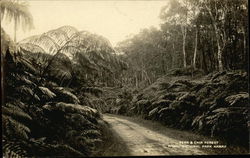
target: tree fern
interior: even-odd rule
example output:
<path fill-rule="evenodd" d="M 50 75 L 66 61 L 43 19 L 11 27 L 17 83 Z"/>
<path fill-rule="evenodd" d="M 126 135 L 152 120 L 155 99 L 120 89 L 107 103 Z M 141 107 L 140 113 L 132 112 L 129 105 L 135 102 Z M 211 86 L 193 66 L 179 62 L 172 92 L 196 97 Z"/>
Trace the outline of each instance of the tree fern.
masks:
<path fill-rule="evenodd" d="M 101 136 L 101 135 L 100 131 L 91 129 L 90 130 L 86 130 L 81 133 L 81 137 L 82 136 L 89 138 L 97 138 Z"/>
<path fill-rule="evenodd" d="M 69 91 L 68 92 L 65 88 L 61 87 L 55 87 L 54 89 L 53 87 L 53 92 L 58 96 L 58 100 L 59 99 L 66 102 L 75 103 L 77 104 L 81 102 L 80 101 L 74 94 Z M 64 99 L 62 100 L 61 96 L 62 97 L 64 97 Z"/>
<path fill-rule="evenodd" d="M 17 91 L 23 93 L 24 94 L 31 95 L 32 97 L 33 93 L 33 90 L 30 88 L 24 85 L 23 85 L 19 87 L 17 87 Z"/>
<path fill-rule="evenodd" d="M 14 118 L 18 120 L 23 120 L 27 122 L 28 121 L 32 120 L 32 118 L 20 108 L 18 106 L 8 103 L 6 105 L 2 107 L 2 113 L 9 116 Z"/>
<path fill-rule="evenodd" d="M 22 57 L 18 57 L 20 58 L 16 58 L 18 59 L 18 63 L 20 63 L 24 68 L 25 69 L 35 74 L 38 74 L 38 71 L 37 70 L 30 61 Z"/>
<path fill-rule="evenodd" d="M 9 116 L 3 114 L 2 117 L 2 124 L 4 133 L 3 134 L 11 139 L 15 138 L 24 139 L 28 139 L 28 134 L 30 133 L 30 129 L 26 126 L 19 122 L 13 119 Z"/>
<path fill-rule="evenodd" d="M 68 56 L 70 60 L 74 63 L 79 63 L 79 66 L 85 71 L 83 72 L 87 74 L 96 70 L 106 72 L 112 73 L 119 72 L 115 70 L 124 68 L 125 66 L 124 62 L 120 61 L 115 55 L 116 51 L 112 47 L 109 41 L 105 38 L 96 34 L 92 34 L 86 31 L 78 31 L 74 28 L 69 26 L 66 26 L 50 31 L 39 36 L 34 36 L 30 38 L 24 40 L 20 42 L 21 49 L 31 52 L 35 52 L 44 51 L 42 52 L 56 56 L 58 53 L 62 53 Z M 65 74 L 59 74 L 63 71 L 56 71 L 58 72 L 57 76 L 65 76 Z M 48 60 L 56 61 L 56 58 L 52 58 Z M 49 62 L 46 67 L 50 65 L 55 62 Z M 64 70 L 68 70 L 71 68 L 66 66 Z M 35 46 L 32 49 L 32 44 Z M 90 70 L 89 72 L 86 70 Z M 47 71 L 47 69 L 44 70 Z"/>
<path fill-rule="evenodd" d="M 3 152 L 3 156 L 7 158 L 22 158 L 27 156 L 27 152 L 22 148 L 22 146 L 16 142 L 11 142 L 4 140 L 3 141 L 3 148 L 2 146 Z"/>
<path fill-rule="evenodd" d="M 16 77 L 16 79 L 20 81 L 24 84 L 31 85 L 31 86 L 35 86 L 35 83 L 33 82 L 24 75 L 21 75 L 17 74 Z"/>

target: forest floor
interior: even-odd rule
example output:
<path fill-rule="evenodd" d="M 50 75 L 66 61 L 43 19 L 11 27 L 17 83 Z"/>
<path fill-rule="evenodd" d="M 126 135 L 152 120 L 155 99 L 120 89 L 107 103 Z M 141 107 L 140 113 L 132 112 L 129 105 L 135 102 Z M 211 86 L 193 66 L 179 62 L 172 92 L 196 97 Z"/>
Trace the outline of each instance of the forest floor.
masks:
<path fill-rule="evenodd" d="M 200 144 L 192 145 L 186 143 L 188 143 L 196 141 L 196 143 L 203 143 L 203 145 L 207 142 L 210 141 L 216 142 L 216 140 L 202 136 L 186 131 L 182 131 L 166 127 L 157 122 L 152 121 L 148 120 L 144 120 L 140 118 L 130 117 L 123 116 L 110 114 L 104 114 L 103 116 L 104 120 L 108 123 L 109 127 L 112 132 L 112 136 L 110 135 L 105 146 L 104 151 L 99 152 L 98 156 L 129 156 L 152 155 L 205 155 L 224 154 L 228 154 L 228 150 L 232 151 L 231 149 L 221 148 L 215 148 L 214 146 L 219 145 L 225 145 L 220 142 L 217 144 L 211 147 L 207 146 L 208 148 L 205 147 Z"/>

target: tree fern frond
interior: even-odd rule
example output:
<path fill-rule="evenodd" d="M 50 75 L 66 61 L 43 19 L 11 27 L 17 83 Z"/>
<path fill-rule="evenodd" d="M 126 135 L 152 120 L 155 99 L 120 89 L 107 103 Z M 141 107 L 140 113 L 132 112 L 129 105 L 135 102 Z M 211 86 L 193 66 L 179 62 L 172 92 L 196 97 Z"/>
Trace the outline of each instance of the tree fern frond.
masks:
<path fill-rule="evenodd" d="M 16 88 L 17 91 L 24 94 L 32 96 L 34 93 L 32 89 L 24 85 L 21 86 Z"/>
<path fill-rule="evenodd" d="M 66 32 L 62 30 L 56 29 L 57 30 L 52 30 L 46 33 L 45 34 L 55 41 L 61 48 L 69 39 L 70 38 Z"/>
<path fill-rule="evenodd" d="M 82 87 L 81 90 L 83 92 L 85 92 L 93 94 L 98 95 L 104 92 L 103 91 L 101 88 L 95 87 Z"/>
<path fill-rule="evenodd" d="M 6 105 L 2 107 L 2 110 L 3 114 L 9 115 L 10 116 L 18 120 L 20 119 L 21 120 L 25 120 L 29 121 L 33 119 L 32 118 L 20 108 L 18 106 L 8 103 Z"/>
<path fill-rule="evenodd" d="M 48 89 L 49 88 L 39 86 L 39 90 L 40 89 L 42 93 L 50 98 L 53 98 L 57 95 Z"/>
<path fill-rule="evenodd" d="M 35 83 L 34 83 L 30 80 L 25 77 L 27 76 L 17 74 L 16 77 L 17 79 L 23 82 L 28 85 L 33 85 L 34 87 Z"/>
<path fill-rule="evenodd" d="M 67 132 L 65 136 L 67 139 L 72 139 L 72 138 L 77 136 L 78 134 L 79 133 L 75 130 L 71 130 Z"/>
<path fill-rule="evenodd" d="M 92 67 L 97 67 L 95 63 L 88 58 L 84 53 L 82 53 L 78 52 L 80 53 L 76 53 L 74 57 L 76 58 L 81 65 L 85 67 L 89 65 L 94 66 Z"/>
<path fill-rule="evenodd" d="M 27 41 L 26 43 L 20 43 L 19 46 L 22 51 L 27 51 L 33 53 L 46 53 L 46 51 L 41 46 L 37 44 L 31 43 Z"/>
<path fill-rule="evenodd" d="M 27 156 L 27 152 L 18 144 L 16 142 L 12 142 L 8 141 L 7 143 L 7 141 L 3 141 L 3 156 L 7 158 L 22 158 Z"/>
<path fill-rule="evenodd" d="M 71 26 L 68 25 L 64 26 L 63 26 L 57 29 L 65 32 L 66 32 L 69 38 L 73 36 L 76 32 L 77 32 L 79 31 L 75 28 Z"/>
<path fill-rule="evenodd" d="M 29 155 L 37 157 L 82 157 L 86 156 L 86 153 L 81 151 L 85 151 L 83 150 L 79 151 L 65 143 L 66 144 L 50 144 L 44 143 L 39 140 L 35 139 L 31 139 L 29 142 L 29 149 L 32 151 L 29 151 Z"/>
<path fill-rule="evenodd" d="M 85 130 L 81 133 L 81 137 L 82 136 L 89 138 L 96 138 L 101 136 L 101 133 L 97 130 L 89 129 L 91 130 Z"/>
<path fill-rule="evenodd" d="M 11 138 L 17 138 L 24 139 L 28 139 L 28 133 L 30 133 L 30 129 L 26 126 L 19 122 L 13 119 L 9 116 L 3 114 L 2 117 L 3 134 L 8 137 Z"/>
<path fill-rule="evenodd" d="M 15 106 L 20 108 L 21 109 L 26 109 L 28 106 L 18 99 L 13 99 L 15 98 L 11 99 L 15 101 L 8 103 L 11 104 L 15 105 Z"/>
<path fill-rule="evenodd" d="M 36 37 L 38 38 L 32 38 L 27 42 L 26 43 L 34 44 L 36 47 L 39 46 L 44 50 L 45 50 L 45 53 L 51 54 L 55 54 L 59 48 L 59 45 L 56 43 L 55 42 L 53 39 L 48 36 L 44 34 L 41 34 L 43 35 Z M 33 51 L 31 50 L 27 50 L 31 52 Z M 31 48 L 33 49 L 32 46 Z M 20 46 L 22 46 L 21 44 Z"/>
<path fill-rule="evenodd" d="M 35 94 L 34 97 L 37 101 L 38 101 L 42 100 L 37 96 L 39 95 Z"/>
<path fill-rule="evenodd" d="M 65 101 L 67 100 L 68 102 L 72 102 L 77 104 L 80 103 L 79 99 L 72 93 L 66 90 L 62 87 L 56 87 L 53 89 L 56 95 L 61 98 L 62 97 L 64 97 Z"/>
<path fill-rule="evenodd" d="M 26 69 L 36 74 L 38 73 L 38 71 L 33 65 L 30 61 L 24 58 L 18 58 L 19 62 L 24 66 L 25 66 Z"/>
<path fill-rule="evenodd" d="M 18 42 L 20 43 L 17 44 L 21 45 L 19 44 L 29 43 L 30 39 L 31 40 L 37 39 L 40 35 L 32 35 L 34 36 L 30 36 Z"/>

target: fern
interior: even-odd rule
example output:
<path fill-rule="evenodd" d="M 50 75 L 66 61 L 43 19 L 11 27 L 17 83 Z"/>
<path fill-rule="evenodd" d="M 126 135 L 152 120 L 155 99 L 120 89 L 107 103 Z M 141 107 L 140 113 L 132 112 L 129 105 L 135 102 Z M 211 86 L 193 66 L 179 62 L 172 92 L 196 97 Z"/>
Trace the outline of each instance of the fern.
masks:
<path fill-rule="evenodd" d="M 48 96 L 48 98 L 53 98 L 57 95 L 51 91 L 47 88 L 46 87 L 42 87 L 40 86 L 39 88 L 44 95 Z"/>
<path fill-rule="evenodd" d="M 18 99 L 14 98 L 10 99 L 13 100 L 13 101 L 8 104 L 12 104 L 16 106 L 17 107 L 18 107 L 23 110 L 27 109 L 28 106 Z M 7 105 L 7 104 L 6 103 L 6 105 Z"/>
<path fill-rule="evenodd" d="M 67 132 L 65 136 L 65 138 L 69 139 L 73 139 L 72 138 L 77 136 L 78 134 L 79 133 L 75 130 L 71 130 Z"/>
<path fill-rule="evenodd" d="M 91 130 L 86 130 L 81 133 L 81 137 L 82 136 L 89 138 L 96 138 L 101 136 L 101 133 L 97 130 L 89 129 Z"/>
<path fill-rule="evenodd" d="M 28 85 L 35 86 L 35 82 L 34 84 L 32 81 L 28 79 L 23 75 L 16 74 L 18 75 L 16 75 L 17 80 L 19 80 L 23 82 L 23 83 Z"/>
<path fill-rule="evenodd" d="M 41 52 L 53 55 L 60 53 L 67 55 L 70 59 L 79 62 L 83 68 L 92 69 L 99 69 L 99 71 L 103 71 L 102 70 L 110 72 L 114 71 L 115 69 L 119 69 L 123 68 L 127 66 L 124 62 L 118 59 L 115 55 L 116 51 L 112 47 L 109 41 L 105 38 L 96 34 L 92 34 L 86 31 L 78 31 L 74 28 L 69 26 L 65 26 L 60 28 L 50 31 L 39 36 L 34 36 L 25 40 L 21 41 L 21 48 L 29 52 Z M 34 46 L 32 49 L 32 43 Z"/>
<path fill-rule="evenodd" d="M 95 87 L 84 87 L 80 89 L 82 90 L 80 91 L 90 93 L 96 95 L 97 96 L 102 93 L 103 93 L 103 90 L 101 88 Z"/>
<path fill-rule="evenodd" d="M 4 139 L 3 142 L 3 156 L 7 158 L 22 158 L 27 156 L 27 152 L 18 144 L 16 143 L 18 142 L 6 142 Z"/>
<path fill-rule="evenodd" d="M 29 71 L 35 74 L 38 74 L 38 70 L 34 67 L 30 61 L 25 59 L 26 58 L 19 57 L 21 58 L 17 58 L 19 63 L 21 63 L 27 71 Z"/>
<path fill-rule="evenodd" d="M 23 85 L 19 87 L 17 87 L 17 91 L 24 94 L 32 96 L 33 94 L 33 90 L 30 88 L 24 85 Z"/>
<path fill-rule="evenodd" d="M 59 155 L 57 156 L 70 157 L 83 157 L 87 156 L 87 154 L 79 151 L 75 149 L 68 145 L 51 145 L 51 147 L 49 148 L 53 149 L 54 147 L 55 153 L 52 155 L 50 156 L 52 156 Z"/>
<path fill-rule="evenodd" d="M 2 118 L 3 123 L 2 121 L 3 131 L 4 135 L 10 138 L 17 138 L 24 139 L 28 139 L 28 134 L 30 133 L 30 129 L 26 126 L 19 122 L 6 115 L 5 116 L 3 113 Z"/>
<path fill-rule="evenodd" d="M 60 100 L 62 100 L 61 97 L 64 97 L 64 101 L 69 102 L 76 103 L 76 104 L 80 103 L 80 100 L 72 93 L 68 91 L 62 87 L 56 87 L 54 88 L 53 89 L 55 93 L 56 93 L 59 98 L 60 96 Z"/>
<path fill-rule="evenodd" d="M 6 115 L 10 116 L 18 120 L 21 120 L 28 121 L 32 120 L 32 118 L 20 108 L 15 105 L 11 104 L 7 103 L 9 104 L 6 104 L 6 105 L 2 107 L 2 113 Z"/>

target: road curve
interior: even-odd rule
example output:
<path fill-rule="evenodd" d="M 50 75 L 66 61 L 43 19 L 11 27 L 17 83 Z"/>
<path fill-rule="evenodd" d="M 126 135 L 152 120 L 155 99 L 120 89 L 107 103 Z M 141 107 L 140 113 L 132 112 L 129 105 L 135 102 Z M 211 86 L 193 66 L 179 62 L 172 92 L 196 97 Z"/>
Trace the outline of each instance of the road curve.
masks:
<path fill-rule="evenodd" d="M 130 155 L 134 156 L 147 155 L 206 155 L 208 154 L 199 148 L 200 147 L 188 146 L 188 147 L 181 144 L 180 143 L 180 139 L 177 138 L 178 137 L 180 137 L 180 134 L 176 134 L 176 136 L 176 140 L 173 136 L 175 133 L 170 133 L 171 137 L 168 137 L 165 133 L 164 135 L 160 133 L 143 126 L 143 125 L 136 123 L 133 122 L 123 117 L 119 117 L 115 115 L 114 115 L 107 114 L 103 115 L 104 120 L 110 124 L 112 129 L 121 137 L 127 146 L 130 152 Z"/>

